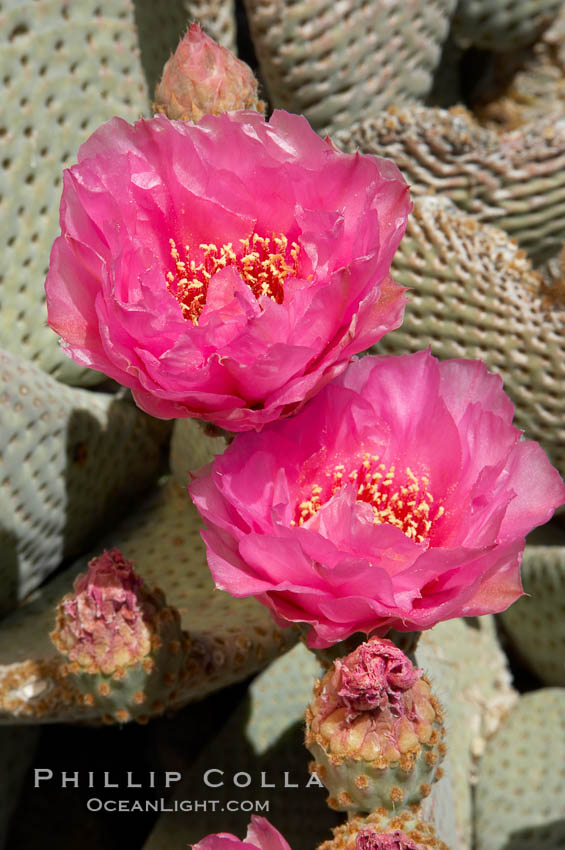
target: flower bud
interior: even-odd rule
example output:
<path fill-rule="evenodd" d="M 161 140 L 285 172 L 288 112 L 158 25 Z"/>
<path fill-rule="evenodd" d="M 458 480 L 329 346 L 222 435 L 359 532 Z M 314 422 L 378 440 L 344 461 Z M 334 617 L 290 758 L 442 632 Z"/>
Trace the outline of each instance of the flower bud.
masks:
<path fill-rule="evenodd" d="M 230 50 L 221 46 L 203 32 L 199 25 L 192 24 L 180 42 L 175 52 L 165 64 L 161 80 L 156 87 L 155 94 L 154 111 L 164 113 L 171 119 L 197 122 L 206 114 L 218 115 L 227 111 L 251 109 L 264 113 L 264 104 L 257 98 L 258 83 L 248 65 L 238 59 Z"/>

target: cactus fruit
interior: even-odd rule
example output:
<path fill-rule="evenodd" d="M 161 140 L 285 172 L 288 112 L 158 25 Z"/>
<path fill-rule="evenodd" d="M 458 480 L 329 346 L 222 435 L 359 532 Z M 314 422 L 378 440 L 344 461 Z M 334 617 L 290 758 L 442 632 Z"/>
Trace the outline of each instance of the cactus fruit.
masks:
<path fill-rule="evenodd" d="M 68 660 L 62 671 L 71 686 L 80 692 L 85 704 L 96 709 L 102 716 L 124 721 L 162 712 L 166 706 L 174 703 L 182 680 L 187 678 L 189 671 L 184 665 L 190 644 L 188 634 L 182 630 L 178 610 L 166 606 L 164 596 L 160 590 L 149 591 L 140 577 L 135 574 L 133 565 L 115 548 L 90 561 L 87 572 L 75 578 L 73 592 L 65 595 L 58 605 L 56 629 L 49 635 L 56 647 Z"/>
<path fill-rule="evenodd" d="M 385 639 L 373 638 L 342 659 L 338 659 L 314 689 L 314 699 L 306 711 L 306 745 L 315 759 L 311 766 L 329 790 L 328 804 L 331 808 L 351 812 L 369 812 L 379 807 L 394 808 L 418 803 L 431 792 L 431 784 L 442 774 L 438 765 L 445 753 L 443 717 L 439 702 L 432 694 L 428 680 L 392 642 Z"/>
<path fill-rule="evenodd" d="M 364 819 L 357 816 L 333 830 L 333 839 L 323 842 L 316 850 L 449 850 L 448 846 L 438 838 L 432 825 L 423 818 L 417 808 L 413 807 L 397 813 L 392 813 L 383 808 L 377 810 Z"/>
<path fill-rule="evenodd" d="M 178 609 L 181 616 L 181 628 L 190 632 L 190 649 L 184 657 L 184 667 L 189 673 L 166 708 L 177 708 L 231 683 L 243 679 L 289 648 L 298 638 L 293 628 L 282 631 L 274 627 L 269 612 L 253 599 L 240 600 L 216 592 L 206 562 L 203 544 L 200 538 L 201 521 L 186 492 L 172 479 L 162 487 L 135 513 L 131 515 L 101 541 L 97 550 L 119 548 L 126 559 L 133 561 L 148 587 L 158 586 L 164 594 L 169 607 Z M 0 722 L 101 721 L 107 719 L 97 706 L 89 706 L 80 701 L 69 677 L 61 674 L 61 657 L 47 636 L 53 628 L 53 609 L 63 595 L 70 592 L 75 576 L 85 568 L 90 556 L 59 575 L 35 593 L 31 600 L 3 620 L 0 630 Z M 125 700 L 115 711 L 135 713 L 136 709 L 125 693 Z M 160 705 L 148 714 L 159 713 Z"/>
<path fill-rule="evenodd" d="M 471 46 L 494 51 L 507 51 L 533 43 L 552 22 L 556 16 L 562 4 L 562 0 L 459 0 L 452 24 L 452 32 L 463 47 Z"/>
<path fill-rule="evenodd" d="M 527 439 L 538 440 L 554 465 L 565 475 L 565 402 L 562 389 L 565 378 L 565 345 L 562 327 L 565 311 L 547 304 L 540 278 L 514 242 L 498 229 L 479 225 L 475 219 L 459 211 L 444 198 L 429 197 L 416 199 L 406 232 L 392 263 L 392 273 L 396 281 L 413 288 L 401 328 L 385 336 L 374 350 L 380 353 L 401 353 L 418 350 L 424 345 L 430 345 L 432 353 L 441 359 L 461 357 L 482 359 L 490 369 L 501 375 L 506 389 L 515 406 L 515 425 L 525 431 Z"/>
<path fill-rule="evenodd" d="M 433 628 L 422 633 L 415 655 L 416 661 L 431 678 L 446 715 L 446 741 L 448 749 L 445 778 L 434 786 L 431 796 L 424 801 L 423 806 L 450 781 L 452 788 L 453 812 L 455 819 L 455 840 L 440 830 L 446 815 L 437 806 L 433 822 L 442 838 L 459 850 L 472 850 L 472 785 L 477 782 L 478 765 L 487 743 L 518 698 L 512 687 L 506 658 L 497 641 L 493 617 L 488 616 L 473 621 L 456 619 L 440 623 Z"/>
<path fill-rule="evenodd" d="M 432 86 L 432 74 L 439 61 L 442 42 L 447 34 L 450 16 L 456 0 L 406 0 L 402 3 L 391 3 L 384 0 L 370 0 L 362 4 L 355 0 L 346 0 L 337 16 L 332 2 L 318 0 L 305 4 L 299 0 L 286 1 L 247 0 L 246 6 L 256 51 L 272 104 L 290 111 L 303 113 L 316 130 L 328 131 L 347 126 L 370 110 L 375 113 L 391 103 L 413 101 L 426 95 Z"/>
<path fill-rule="evenodd" d="M 476 850 L 531 850 L 535 848 L 555 850 L 565 844 L 564 794 L 565 782 L 565 689 L 543 689 L 523 695 L 487 747 L 481 762 L 480 776 L 476 791 Z"/>
<path fill-rule="evenodd" d="M 163 464 L 163 453 L 171 427 L 142 413 L 126 398 L 63 386 L 31 363 L 0 350 L 0 451 L 2 455 L 3 477 L 0 489 L 0 530 L 5 543 L 0 550 L 0 610 L 7 610 L 41 583 L 64 559 L 78 555 L 90 545 L 94 534 L 122 514 L 155 482 Z"/>
<path fill-rule="evenodd" d="M 549 525 L 529 537 L 529 542 L 525 549 L 522 565 L 522 573 L 524 589 L 528 595 L 523 597 L 499 617 L 513 648 L 528 667 L 545 685 L 565 686 L 565 533 L 559 528 Z"/>
<path fill-rule="evenodd" d="M 214 42 L 197 24 L 192 24 L 165 65 L 161 79 L 156 88 L 153 107 L 155 112 L 163 113 L 172 119 L 197 122 L 206 114 L 218 115 L 224 112 L 240 109 L 254 109 L 264 113 L 264 105 L 258 98 L 258 83 L 250 68 L 230 51 Z"/>
<path fill-rule="evenodd" d="M 431 193 L 448 197 L 462 210 L 474 216 L 476 220 L 498 226 L 514 237 L 535 263 L 541 262 L 560 251 L 565 239 L 565 205 L 563 188 L 565 184 L 565 120 L 556 121 L 554 115 L 519 130 L 503 134 L 481 127 L 469 112 L 461 106 L 446 110 L 415 105 L 409 109 L 390 109 L 375 118 L 365 120 L 335 134 L 334 142 L 348 152 L 356 149 L 393 159 L 411 186 L 413 197 Z"/>

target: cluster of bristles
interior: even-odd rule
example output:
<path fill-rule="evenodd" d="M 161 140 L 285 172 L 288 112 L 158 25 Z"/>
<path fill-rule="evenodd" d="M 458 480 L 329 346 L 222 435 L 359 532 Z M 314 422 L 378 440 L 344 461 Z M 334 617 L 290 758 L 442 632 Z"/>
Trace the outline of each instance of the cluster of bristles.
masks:
<path fill-rule="evenodd" d="M 182 259 L 174 239 L 169 240 L 171 257 L 176 271 L 166 273 L 167 287 L 180 304 L 184 318 L 196 325 L 206 303 L 208 287 L 211 279 L 217 272 L 232 265 L 257 299 L 264 295 L 280 304 L 284 301 L 284 282 L 290 276 L 298 277 L 298 258 L 300 247 L 296 242 L 289 243 L 287 237 L 283 234 L 262 237 L 255 232 L 251 237 L 239 240 L 242 246 L 239 257 L 231 242 L 219 246 L 203 243 L 198 246 L 205 256 L 200 264 L 190 258 L 190 246 L 184 246 L 185 258 Z"/>
<path fill-rule="evenodd" d="M 398 528 L 408 537 L 416 542 L 421 542 L 428 537 L 434 520 L 442 516 L 445 509 L 441 506 L 433 506 L 433 495 L 428 491 L 429 479 L 424 474 L 419 479 L 409 467 L 405 468 L 404 484 L 392 489 L 398 473 L 394 464 L 387 471 L 384 464 L 378 464 L 379 457 L 365 453 L 359 467 L 347 473 L 344 464 L 336 464 L 331 472 L 331 482 L 326 496 L 322 496 L 325 489 L 316 482 L 312 487 L 312 494 L 310 498 L 299 503 L 293 525 L 302 525 L 317 512 L 328 499 L 341 489 L 344 483 L 350 482 L 357 485 L 356 501 L 366 502 L 373 508 L 373 524 L 388 523 Z"/>

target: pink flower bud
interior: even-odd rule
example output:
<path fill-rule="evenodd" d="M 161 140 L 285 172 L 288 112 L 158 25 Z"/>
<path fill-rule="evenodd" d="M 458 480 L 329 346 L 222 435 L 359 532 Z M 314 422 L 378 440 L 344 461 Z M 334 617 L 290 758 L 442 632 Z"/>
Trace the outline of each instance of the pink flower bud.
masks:
<path fill-rule="evenodd" d="M 258 83 L 248 65 L 238 59 L 230 50 L 221 46 L 203 32 L 198 24 L 192 24 L 178 46 L 175 52 L 165 64 L 161 80 L 156 87 L 155 94 L 154 111 L 164 113 L 171 119 L 197 122 L 206 114 L 218 115 L 233 110 L 253 109 L 264 113 L 264 105 L 257 97 Z"/>

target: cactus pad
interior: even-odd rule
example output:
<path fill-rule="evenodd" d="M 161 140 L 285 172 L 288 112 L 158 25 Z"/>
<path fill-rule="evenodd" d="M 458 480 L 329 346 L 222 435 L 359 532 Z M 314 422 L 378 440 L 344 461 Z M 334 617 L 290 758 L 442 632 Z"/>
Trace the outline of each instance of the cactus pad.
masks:
<path fill-rule="evenodd" d="M 561 530 L 551 528 L 554 540 L 533 542 L 526 546 L 522 566 L 523 587 L 528 596 L 524 596 L 499 617 L 513 647 L 532 672 L 548 685 L 557 685 L 565 687 L 565 534 Z M 550 525 L 538 531 L 538 539 L 548 535 Z"/>
<path fill-rule="evenodd" d="M 416 651 L 416 662 L 430 677 L 445 710 L 446 738 L 448 750 L 446 777 L 433 787 L 432 797 L 436 790 L 441 794 L 445 782 L 452 782 L 457 850 L 470 850 L 472 846 L 472 821 L 471 788 L 477 777 L 477 765 L 490 737 L 516 701 L 517 696 L 510 684 L 511 679 L 504 654 L 497 643 L 493 617 L 481 617 L 474 623 L 456 619 L 437 624 L 433 629 L 423 632 Z"/>
<path fill-rule="evenodd" d="M 227 446 L 229 435 L 212 425 L 195 419 L 186 418 L 174 421 L 170 450 L 170 469 L 175 479 L 181 487 L 187 487 L 190 480 L 189 473 L 212 461 L 217 454 L 221 454 Z"/>
<path fill-rule="evenodd" d="M 334 140 L 341 148 L 351 151 L 357 149 L 393 159 L 409 182 L 413 196 L 434 193 L 448 197 L 462 210 L 473 215 L 482 223 L 496 224 L 517 240 L 535 262 L 540 262 L 557 253 L 565 240 L 565 120 L 556 121 L 554 115 L 519 130 L 503 134 L 481 127 L 469 112 L 461 107 L 445 110 L 414 105 L 409 109 L 391 109 L 376 118 L 364 120 L 336 134 Z"/>
<path fill-rule="evenodd" d="M 432 85 L 432 74 L 440 59 L 441 46 L 449 27 L 449 17 L 455 5 L 454 0 L 406 0 L 402 4 L 375 0 L 361 3 L 356 0 L 346 0 L 337 16 L 333 4 L 327 0 L 316 0 L 307 4 L 295 0 L 287 1 L 247 0 L 246 5 L 256 51 L 273 106 L 305 114 L 314 128 L 321 131 L 347 126 L 370 110 L 376 112 L 393 102 L 411 101 L 426 96 Z"/>
<path fill-rule="evenodd" d="M 0 447 L 3 475 L 0 491 L 0 528 L 4 543 L 0 551 L 0 608 L 5 610 L 40 584 L 63 560 L 83 552 L 104 525 L 118 518 L 156 480 L 162 465 L 164 448 L 168 440 L 169 426 L 142 413 L 127 398 L 63 386 L 31 363 L 0 350 Z"/>
<path fill-rule="evenodd" d="M 565 843 L 564 793 L 565 781 L 565 689 L 543 689 L 523 695 L 488 746 L 481 763 L 480 777 L 476 793 L 476 850 L 532 850 L 536 848 L 558 849 Z"/>
<path fill-rule="evenodd" d="M 539 441 L 556 467 L 565 475 L 565 401 L 562 390 L 565 377 L 563 323 L 565 313 L 547 304 L 541 292 L 541 280 L 517 246 L 504 232 L 492 227 L 482 226 L 473 218 L 459 211 L 444 199 L 429 197 L 417 199 L 406 232 L 392 263 L 392 273 L 395 279 L 412 289 L 402 328 L 385 336 L 374 349 L 381 353 L 398 353 L 418 350 L 429 343 L 433 354 L 442 359 L 460 357 L 481 359 L 503 378 L 505 388 L 515 405 L 515 425 L 525 431 L 526 438 Z"/>
<path fill-rule="evenodd" d="M 170 480 L 136 513 L 129 517 L 100 543 L 96 553 L 117 547 L 127 559 L 131 559 L 149 587 L 158 586 L 165 595 L 168 605 L 180 611 L 182 629 L 189 632 L 190 647 L 182 660 L 187 673 L 169 705 L 156 707 L 154 714 L 166 708 L 176 708 L 253 673 L 292 645 L 298 635 L 291 629 L 281 631 L 274 626 L 267 610 L 253 599 L 238 600 L 215 590 L 205 559 L 204 546 L 200 538 L 201 521 L 184 490 Z M 76 689 L 61 672 L 61 659 L 48 637 L 54 626 L 54 605 L 70 590 L 77 573 L 84 570 L 87 559 L 82 559 L 77 565 L 59 576 L 35 594 L 31 601 L 5 619 L 0 630 L 0 722 L 39 721 L 103 720 L 100 710 L 77 699 Z M 128 705 L 122 705 L 120 710 L 128 710 Z"/>
<path fill-rule="evenodd" d="M 505 51 L 533 43 L 555 18 L 562 4 L 562 0 L 459 0 L 452 26 L 454 34 L 464 47 L 473 46 L 488 50 Z"/>

